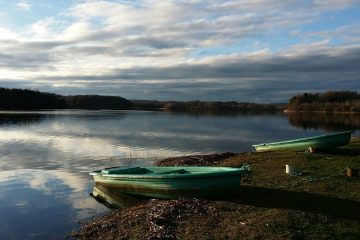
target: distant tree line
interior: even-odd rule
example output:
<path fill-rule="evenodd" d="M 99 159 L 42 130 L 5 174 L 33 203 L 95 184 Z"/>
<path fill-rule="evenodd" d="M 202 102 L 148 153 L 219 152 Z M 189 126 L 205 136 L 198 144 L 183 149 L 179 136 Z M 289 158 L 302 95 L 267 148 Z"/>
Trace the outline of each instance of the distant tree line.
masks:
<path fill-rule="evenodd" d="M 138 100 L 132 100 L 133 107 L 136 109 L 151 110 L 162 110 L 172 112 L 182 113 L 201 114 L 217 114 L 256 113 L 274 113 L 283 110 L 284 105 L 276 104 L 261 104 L 242 102 L 229 101 L 227 102 L 193 101 L 182 102 L 176 101 L 160 101 Z"/>
<path fill-rule="evenodd" d="M 124 98 L 116 96 L 84 95 L 65 96 L 25 89 L 16 89 L 0 88 L 0 109 L 7 110 L 55 109 L 106 109 L 125 110 L 129 109 L 148 110 L 161 110 L 181 113 L 204 114 L 232 114 L 243 113 L 247 114 L 270 113 L 278 112 L 283 110 L 305 112 L 360 112 L 360 94 L 356 92 L 346 91 L 331 91 L 323 93 L 306 93 L 292 97 L 286 107 L 284 104 L 261 104 L 244 102 L 226 101 L 228 102 L 192 101 L 184 102 L 170 101 L 134 100 L 130 101 Z"/>
<path fill-rule="evenodd" d="M 46 93 L 24 89 L 12 89 L 0 88 L 0 109 L 47 109 L 62 108 L 66 108 L 66 104 L 64 99 L 59 95 L 48 93 Z"/>
<path fill-rule="evenodd" d="M 48 109 L 66 109 L 70 108 L 75 109 L 131 109 L 132 107 L 131 102 L 121 97 L 111 96 L 87 95 L 64 96 L 55 94 L 36 91 L 24 89 L 14 89 L 0 88 L 0 109 L 7 110 L 25 110 Z"/>
<path fill-rule="evenodd" d="M 164 109 L 164 106 L 166 102 L 162 101 L 152 100 L 131 100 L 131 103 L 134 109 L 137 110 L 144 110 L 159 111 Z"/>
<path fill-rule="evenodd" d="M 7 110 L 25 110 L 48 109 L 113 109 L 117 110 L 126 109 L 149 110 L 156 110 L 178 112 L 183 112 L 199 114 L 210 113 L 218 114 L 221 113 L 273 113 L 279 111 L 280 107 L 278 105 L 268 104 L 243 103 L 235 102 L 213 102 L 191 101 L 187 102 L 165 101 L 139 100 L 135 100 L 129 101 L 124 98 L 115 96 L 84 95 L 64 96 L 51 93 L 47 93 L 25 89 L 14 89 L 0 88 L 0 109 Z"/>
<path fill-rule="evenodd" d="M 360 94 L 356 92 L 348 91 L 329 91 L 322 93 L 306 93 L 292 97 L 289 101 L 286 111 L 312 112 L 327 112 L 331 113 L 340 112 L 360 112 Z"/>
<path fill-rule="evenodd" d="M 125 98 L 114 96 L 110 96 L 90 95 L 77 95 L 73 96 L 65 96 L 63 97 L 68 108 L 89 109 L 94 109 L 92 110 L 100 109 L 104 109 L 125 110 L 132 109 L 132 105 L 130 101 L 126 100 Z"/>
<path fill-rule="evenodd" d="M 223 113 L 230 112 L 255 113 L 273 113 L 279 111 L 278 106 L 271 104 L 261 104 L 242 102 L 233 102 L 235 101 L 227 102 L 211 102 L 193 101 L 188 102 L 167 102 L 164 106 L 165 111 L 185 112 L 211 112 L 218 113 L 225 112 Z"/>

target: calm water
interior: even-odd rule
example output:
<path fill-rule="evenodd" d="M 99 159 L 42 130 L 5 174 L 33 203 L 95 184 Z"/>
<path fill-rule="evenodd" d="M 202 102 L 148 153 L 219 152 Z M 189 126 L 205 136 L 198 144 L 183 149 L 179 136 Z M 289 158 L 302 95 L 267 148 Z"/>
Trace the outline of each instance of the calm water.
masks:
<path fill-rule="evenodd" d="M 251 150 L 251 144 L 322 134 L 329 131 L 329 126 L 322 128 L 315 119 L 309 124 L 300 117 L 298 121 L 282 115 L 232 116 L 197 116 L 173 114 L 160 112 L 124 111 L 93 111 L 68 110 L 64 111 L 22 112 L 0 112 L 0 239 L 62 239 L 67 234 L 78 227 L 80 222 L 110 211 L 88 195 L 94 186 L 88 172 L 95 169 L 119 165 L 133 165 L 137 164 L 150 165 L 162 157 L 192 154 L 222 152 L 239 152 Z M 333 124 L 335 130 L 360 129 L 357 120 L 351 125 Z"/>

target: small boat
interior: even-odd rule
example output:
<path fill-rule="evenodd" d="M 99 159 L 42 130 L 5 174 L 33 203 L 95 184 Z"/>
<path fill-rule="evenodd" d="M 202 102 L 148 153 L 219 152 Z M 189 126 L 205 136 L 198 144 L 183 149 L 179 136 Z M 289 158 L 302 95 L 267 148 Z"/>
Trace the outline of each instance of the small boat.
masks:
<path fill-rule="evenodd" d="M 159 167 L 155 166 L 143 167 L 117 167 L 94 171 L 89 173 L 94 177 L 95 184 L 100 184 L 107 187 L 114 188 L 123 193 L 143 196 L 156 198 L 173 199 L 199 197 L 216 197 L 237 194 L 240 190 L 240 183 L 241 177 L 249 172 L 249 165 L 245 165 L 241 168 L 219 167 L 186 167 L 182 166 L 174 167 Z"/>
<path fill-rule="evenodd" d="M 284 150 L 301 151 L 313 150 L 317 149 L 324 150 L 341 146 L 345 145 L 349 143 L 351 138 L 351 131 L 342 132 L 317 136 L 284 141 L 269 143 L 264 143 L 260 144 L 252 145 L 257 152 L 270 151 Z"/>

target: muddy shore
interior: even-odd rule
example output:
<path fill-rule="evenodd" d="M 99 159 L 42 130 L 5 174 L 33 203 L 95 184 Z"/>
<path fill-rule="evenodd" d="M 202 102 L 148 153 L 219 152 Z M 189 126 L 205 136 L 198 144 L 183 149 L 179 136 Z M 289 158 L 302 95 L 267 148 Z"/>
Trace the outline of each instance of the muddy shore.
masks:
<path fill-rule="evenodd" d="M 346 172 L 347 167 L 360 170 L 360 138 L 352 138 L 351 144 L 328 152 L 322 152 L 314 154 L 289 152 L 256 153 L 252 152 L 236 154 L 232 153 L 225 153 L 209 155 L 186 156 L 161 160 L 158 164 L 162 166 L 187 165 L 205 166 L 210 165 L 239 167 L 244 163 L 250 164 L 252 168 L 252 177 L 250 182 L 243 182 L 241 194 L 225 199 L 194 199 L 164 200 L 152 199 L 141 202 L 134 206 L 123 209 L 118 209 L 83 225 L 79 231 L 72 233 L 73 237 L 77 239 L 249 239 L 360 239 L 360 177 L 347 177 Z M 290 164 L 296 167 L 298 175 L 292 176 L 285 173 L 285 164 Z"/>

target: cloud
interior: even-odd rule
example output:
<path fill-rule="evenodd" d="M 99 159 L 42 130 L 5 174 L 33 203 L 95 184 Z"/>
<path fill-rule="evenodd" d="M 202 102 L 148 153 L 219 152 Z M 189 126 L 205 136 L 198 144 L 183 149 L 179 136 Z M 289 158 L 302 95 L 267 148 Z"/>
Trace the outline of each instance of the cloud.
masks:
<path fill-rule="evenodd" d="M 204 100 L 235 100 L 252 101 L 256 95 L 258 102 L 277 101 L 286 101 L 290 94 L 311 90 L 318 91 L 331 88 L 335 90 L 340 89 L 356 90 L 360 66 L 360 48 L 356 46 L 348 47 L 330 47 L 324 42 L 318 42 L 307 46 L 297 45 L 285 51 L 270 53 L 266 51 L 255 53 L 251 55 L 243 54 L 228 56 L 209 57 L 201 60 L 161 67 L 156 66 L 121 68 L 111 68 L 99 74 L 87 74 L 81 71 L 76 74 L 64 75 L 59 74 L 34 77 L 31 82 L 33 88 L 38 83 L 38 87 L 45 86 L 54 89 L 62 88 L 69 93 L 98 93 L 120 95 L 133 99 L 139 98 L 139 92 L 142 98 L 169 100 L 175 98 L 185 100 L 199 99 Z M 30 67 L 26 65 L 21 66 L 19 64 L 15 67 Z"/>
<path fill-rule="evenodd" d="M 171 79 L 203 79 L 253 77 L 264 77 L 270 74 L 295 74 L 319 72 L 359 72 L 360 57 L 360 47 L 355 46 L 351 47 L 330 47 L 321 42 L 308 45 L 297 45 L 288 50 L 266 55 L 260 54 L 258 57 L 256 54 L 252 56 L 246 55 L 239 55 L 216 57 L 209 57 L 200 61 L 193 61 L 189 63 L 178 64 L 162 67 L 157 67 L 153 66 L 149 67 L 125 68 L 113 69 L 107 74 L 97 75 L 72 75 L 58 78 L 63 79 L 67 78 L 81 80 L 114 80 L 119 79 L 142 80 Z M 57 77 L 52 78 L 57 79 Z"/>
<path fill-rule="evenodd" d="M 290 33 L 291 35 L 304 39 L 309 39 L 319 37 L 330 40 L 333 39 L 338 39 L 347 44 L 358 44 L 360 41 L 360 24 L 358 23 L 353 23 L 351 24 L 345 25 L 337 27 L 333 29 L 324 30 L 316 31 L 310 31 L 305 33 L 300 31 L 295 31 Z"/>
<path fill-rule="evenodd" d="M 17 34 L 9 29 L 1 27 L 0 28 L 0 40 L 5 39 L 15 39 L 19 37 L 18 34 Z"/>
<path fill-rule="evenodd" d="M 324 88 L 328 72 L 332 73 L 331 77 L 341 79 L 348 82 L 350 87 L 358 67 L 358 58 L 354 55 L 359 52 L 359 32 L 356 23 L 338 25 L 321 29 L 309 27 L 325 15 L 337 18 L 339 13 L 353 6 L 351 1 L 277 1 L 273 0 L 231 1 L 169 1 L 163 2 L 147 0 L 134 2 L 102 1 L 83 1 L 75 3 L 70 7 L 57 15 L 40 19 L 28 25 L 21 32 L 6 28 L 0 28 L 6 35 L 0 41 L 0 63 L 3 82 L 9 85 L 9 81 L 25 82 L 29 86 L 36 86 L 40 89 L 64 93 L 75 92 L 124 95 L 129 98 L 137 98 L 139 91 L 146 98 L 172 98 L 192 99 L 197 93 L 204 99 L 208 98 L 246 100 L 245 94 L 236 94 L 232 89 L 250 92 L 251 88 L 259 88 L 266 82 L 276 92 L 276 87 L 285 94 L 283 86 L 274 85 L 298 81 L 300 87 L 306 76 L 309 82 L 314 79 L 319 80 L 318 89 Z M 262 97 L 258 99 L 268 100 L 272 96 L 267 92 L 268 97 Z M 294 91 L 295 85 L 288 92 Z M 175 94 L 166 94 L 171 91 Z"/>
<path fill-rule="evenodd" d="M 31 5 L 26 1 L 21 1 L 22 2 L 18 2 L 16 5 L 17 8 L 21 10 L 28 11 L 31 9 Z"/>

